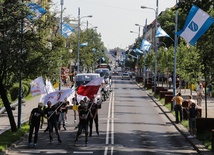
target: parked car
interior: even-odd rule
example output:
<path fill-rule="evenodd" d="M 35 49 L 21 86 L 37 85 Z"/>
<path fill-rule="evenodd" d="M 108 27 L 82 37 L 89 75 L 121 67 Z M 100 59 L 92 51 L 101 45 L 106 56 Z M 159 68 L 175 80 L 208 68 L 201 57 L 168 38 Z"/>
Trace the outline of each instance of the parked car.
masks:
<path fill-rule="evenodd" d="M 122 76 L 122 80 L 126 79 L 129 80 L 130 80 L 130 75 L 127 73 L 123 73 Z"/>

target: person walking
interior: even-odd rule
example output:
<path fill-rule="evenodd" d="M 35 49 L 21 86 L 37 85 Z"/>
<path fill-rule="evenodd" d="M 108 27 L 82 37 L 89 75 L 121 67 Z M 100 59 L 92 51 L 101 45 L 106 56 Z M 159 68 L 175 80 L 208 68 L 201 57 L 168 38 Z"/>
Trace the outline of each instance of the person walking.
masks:
<path fill-rule="evenodd" d="M 212 83 L 209 83 L 208 88 L 208 93 L 209 97 L 212 97 Z"/>
<path fill-rule="evenodd" d="M 182 122 L 183 116 L 183 111 L 182 106 L 183 98 L 181 97 L 181 93 L 179 93 L 174 97 L 173 96 L 172 101 L 175 101 L 175 106 L 174 107 L 176 118 L 176 123 Z M 179 118 L 179 113 L 180 115 L 180 121 Z"/>
<path fill-rule="evenodd" d="M 75 94 L 75 96 L 72 100 L 73 107 L 72 108 L 72 109 L 74 113 L 74 123 L 75 125 L 77 121 L 77 117 L 78 105 L 79 105 L 77 99 L 77 94 Z"/>
<path fill-rule="evenodd" d="M 89 104 L 85 103 L 84 102 L 83 109 L 79 111 L 79 120 L 80 118 L 79 123 L 78 130 L 76 135 L 75 144 L 76 145 L 78 141 L 78 139 L 81 134 L 83 129 L 84 129 L 85 133 L 85 143 L 87 146 L 88 140 L 88 129 L 89 117 L 93 116 L 91 115 L 91 111 L 88 109 L 88 105 Z"/>
<path fill-rule="evenodd" d="M 186 100 L 188 103 L 188 108 L 189 110 L 192 106 L 192 103 L 196 104 L 196 101 L 194 100 L 192 95 L 190 95 L 188 100 Z"/>
<path fill-rule="evenodd" d="M 38 135 L 40 124 L 42 118 L 44 114 L 43 110 L 42 109 L 43 103 L 40 102 L 38 105 L 38 107 L 33 109 L 31 112 L 29 119 L 30 130 L 28 138 L 28 142 L 29 146 L 35 146 L 37 145 Z M 32 142 L 32 137 L 34 131 L 34 142 Z"/>
<path fill-rule="evenodd" d="M 66 115 L 68 110 L 69 100 L 68 102 L 66 97 L 65 100 L 63 103 L 59 103 L 62 104 L 58 106 L 60 106 L 59 111 L 59 121 L 58 119 L 59 123 L 58 121 L 59 125 L 58 123 L 59 129 L 60 131 L 61 127 L 61 123 L 63 126 L 64 130 L 66 130 L 66 122 L 67 124 L 66 119 Z"/>
<path fill-rule="evenodd" d="M 204 89 L 202 84 L 200 82 L 199 86 L 196 91 L 197 93 L 197 105 L 200 106 L 201 106 L 202 100 L 204 96 Z"/>
<path fill-rule="evenodd" d="M 99 137 L 99 130 L 98 126 L 99 128 L 98 119 L 98 106 L 96 102 L 95 103 L 95 99 L 94 96 L 89 104 L 89 107 L 91 110 L 92 117 L 90 117 L 90 130 L 89 137 L 93 136 L 92 135 L 93 121 L 95 122 L 96 132 Z"/>
<path fill-rule="evenodd" d="M 51 102 L 49 100 L 47 104 L 48 106 L 45 110 L 45 114 L 47 115 L 48 123 L 48 127 L 49 133 L 50 143 L 52 143 L 53 139 L 53 128 L 55 128 L 55 131 L 58 138 L 58 142 L 61 143 L 62 143 L 62 141 L 59 134 L 58 128 L 58 124 L 57 111 L 58 110 L 56 106 L 54 107 L 53 107 Z"/>
<path fill-rule="evenodd" d="M 198 109 L 196 108 L 196 104 L 194 103 L 192 103 L 190 108 L 189 111 L 189 128 L 190 136 L 188 136 L 188 138 L 192 138 L 196 137 L 196 119 L 198 116 Z"/>
<path fill-rule="evenodd" d="M 172 78 L 171 75 L 168 79 L 169 89 L 171 89 L 172 82 Z"/>

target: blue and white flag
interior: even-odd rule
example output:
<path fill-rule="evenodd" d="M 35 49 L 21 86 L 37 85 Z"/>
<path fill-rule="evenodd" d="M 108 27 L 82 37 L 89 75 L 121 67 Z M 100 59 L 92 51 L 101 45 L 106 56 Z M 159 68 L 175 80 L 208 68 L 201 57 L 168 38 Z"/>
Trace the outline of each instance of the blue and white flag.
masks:
<path fill-rule="evenodd" d="M 87 46 L 88 46 L 88 42 L 87 42 L 80 44 L 80 47 Z"/>
<path fill-rule="evenodd" d="M 143 39 L 141 44 L 140 49 L 142 51 L 147 51 L 148 52 L 151 45 L 152 44 L 147 41 L 148 40 Z"/>
<path fill-rule="evenodd" d="M 134 48 L 134 52 L 138 52 L 139 53 L 144 54 L 144 52 L 136 48 L 135 50 Z"/>
<path fill-rule="evenodd" d="M 160 27 L 158 27 L 155 37 L 171 37 Z"/>
<path fill-rule="evenodd" d="M 102 57 L 102 61 L 105 61 L 105 59 L 106 58 Z"/>
<path fill-rule="evenodd" d="M 34 3 L 30 3 L 26 6 L 28 6 L 33 13 L 34 14 L 30 14 L 26 17 L 31 20 L 36 20 L 43 16 L 46 12 L 46 10 L 40 6 Z"/>
<path fill-rule="evenodd" d="M 183 29 L 178 32 L 177 33 L 178 36 L 180 36 L 186 40 L 190 44 L 194 46 L 197 41 L 207 30 L 213 24 L 214 20 L 211 16 L 199 8 L 197 6 L 193 5 L 188 15 Z"/>
<path fill-rule="evenodd" d="M 62 31 L 61 31 L 63 36 L 67 38 L 74 32 L 74 28 L 73 28 L 67 24 L 66 23 L 62 23 Z"/>

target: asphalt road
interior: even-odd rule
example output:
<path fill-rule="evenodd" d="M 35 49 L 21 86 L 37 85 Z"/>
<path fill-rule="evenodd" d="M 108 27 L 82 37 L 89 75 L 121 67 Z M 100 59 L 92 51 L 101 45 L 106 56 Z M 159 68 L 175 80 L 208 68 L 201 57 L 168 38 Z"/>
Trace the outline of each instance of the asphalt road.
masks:
<path fill-rule="evenodd" d="M 150 99 L 146 93 L 137 87 L 135 83 L 130 80 L 121 80 L 122 77 L 116 76 L 112 78 L 113 84 L 113 90 L 108 100 L 103 103 L 102 107 L 99 111 L 99 120 L 100 136 L 96 136 L 95 127 L 92 137 L 89 137 L 89 142 L 87 146 L 84 145 L 84 134 L 79 139 L 78 146 L 74 146 L 74 141 L 77 130 L 73 130 L 75 126 L 73 118 L 73 111 L 69 109 L 69 120 L 67 126 L 67 130 L 63 130 L 60 132 L 62 139 L 62 144 L 58 144 L 56 136 L 54 138 L 53 144 L 49 144 L 48 133 L 43 132 L 46 126 L 46 125 L 40 130 L 38 143 L 36 147 L 28 147 L 27 142 L 27 136 L 12 149 L 7 152 L 8 155 L 16 155 L 55 154 L 64 154 L 73 155 L 80 154 L 85 155 L 89 154 L 98 155 L 168 155 L 166 154 L 175 155 L 182 155 L 189 154 L 196 155 L 197 153 L 184 137 L 178 132 L 174 126 L 166 117 L 155 103 Z"/>

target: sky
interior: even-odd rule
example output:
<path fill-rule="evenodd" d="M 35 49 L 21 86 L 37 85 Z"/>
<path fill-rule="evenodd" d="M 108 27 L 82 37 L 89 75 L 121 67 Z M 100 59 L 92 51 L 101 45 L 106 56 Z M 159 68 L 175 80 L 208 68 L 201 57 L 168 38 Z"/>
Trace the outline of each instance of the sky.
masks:
<path fill-rule="evenodd" d="M 140 35 L 142 35 L 142 30 L 147 18 L 147 24 L 150 24 L 155 18 L 155 11 L 151 9 L 141 9 L 141 6 L 146 6 L 155 9 L 157 0 L 64 0 L 63 8 L 64 8 L 63 16 L 68 16 L 72 19 L 78 17 L 78 8 L 80 8 L 80 17 L 91 15 L 94 17 L 90 18 L 82 18 L 81 23 L 85 24 L 88 20 L 89 25 L 87 26 L 90 28 L 97 26 L 97 32 L 101 34 L 101 39 L 107 49 L 112 49 L 118 47 L 125 50 L 130 45 L 134 44 L 135 40 L 138 36 L 139 32 L 139 27 L 134 24 L 138 24 L 141 25 L 140 30 Z M 162 11 L 175 5 L 177 0 L 158 0 L 158 15 Z M 53 8 L 59 11 L 61 7 L 60 4 L 60 0 L 52 0 L 55 4 Z M 134 31 L 134 33 L 130 33 L 130 31 Z"/>

